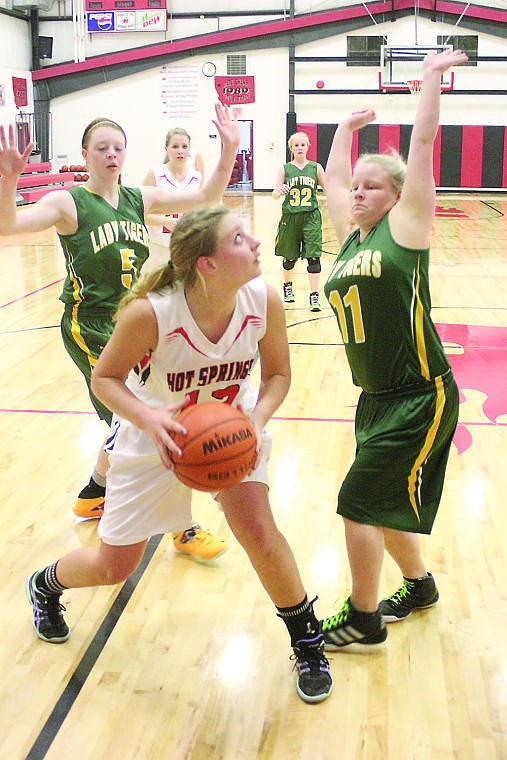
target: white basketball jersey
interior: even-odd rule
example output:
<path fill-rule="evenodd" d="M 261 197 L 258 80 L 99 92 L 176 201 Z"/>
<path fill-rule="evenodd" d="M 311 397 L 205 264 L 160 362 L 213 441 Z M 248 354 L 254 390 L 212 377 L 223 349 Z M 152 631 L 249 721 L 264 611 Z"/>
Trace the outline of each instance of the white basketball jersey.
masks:
<path fill-rule="evenodd" d="M 161 164 L 152 168 L 155 179 L 156 186 L 169 190 L 182 192 L 189 191 L 195 191 L 199 189 L 201 183 L 202 177 L 201 173 L 194 168 L 190 168 L 185 178 L 181 181 L 175 178 L 169 171 L 165 164 Z M 150 241 L 169 247 L 171 232 L 162 226 L 148 225 Z M 180 214 L 176 213 L 171 215 L 175 219 L 179 218 Z"/>
<path fill-rule="evenodd" d="M 213 343 L 202 333 L 190 313 L 181 284 L 174 290 L 170 288 L 147 295 L 157 317 L 159 338 L 157 348 L 129 375 L 126 386 L 148 406 L 157 407 L 182 401 L 187 394 L 193 403 L 215 400 L 226 402 L 235 406 L 241 403 L 245 409 L 251 408 L 250 373 L 257 355 L 257 345 L 266 332 L 267 294 L 265 282 L 260 278 L 256 278 L 240 288 L 236 297 L 236 307 L 226 331 L 217 343 Z"/>

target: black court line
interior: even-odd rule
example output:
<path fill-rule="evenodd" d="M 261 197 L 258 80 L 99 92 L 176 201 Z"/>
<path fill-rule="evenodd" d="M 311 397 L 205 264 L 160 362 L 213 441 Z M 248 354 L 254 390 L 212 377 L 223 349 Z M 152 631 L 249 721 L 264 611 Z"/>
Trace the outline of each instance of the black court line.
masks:
<path fill-rule="evenodd" d="M 162 534 L 150 538 L 140 564 L 134 573 L 126 580 L 79 663 L 34 743 L 26 756 L 25 760 L 43 760 L 66 718 L 73 704 L 77 698 L 99 656 L 103 650 L 109 638 L 163 537 Z"/>
<path fill-rule="evenodd" d="M 60 324 L 56 324 L 54 325 L 50 325 L 17 329 L 13 330 L 6 330 L 0 331 L 0 335 L 5 335 L 22 333 L 27 332 L 43 330 L 50 329 L 60 328 Z"/>
<path fill-rule="evenodd" d="M 498 213 L 499 215 L 503 217 L 505 214 L 501 210 L 497 208 L 493 205 L 483 200 L 481 200 L 481 203 L 491 209 Z"/>

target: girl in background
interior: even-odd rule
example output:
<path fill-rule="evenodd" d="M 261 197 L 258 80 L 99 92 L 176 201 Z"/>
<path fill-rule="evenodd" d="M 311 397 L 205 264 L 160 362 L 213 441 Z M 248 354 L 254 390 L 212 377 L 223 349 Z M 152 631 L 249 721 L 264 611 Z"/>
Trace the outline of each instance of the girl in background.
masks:
<path fill-rule="evenodd" d="M 292 271 L 299 258 L 306 259 L 309 283 L 309 310 L 316 312 L 321 310 L 319 299 L 319 286 L 321 269 L 322 239 L 322 220 L 317 198 L 317 189 L 319 184 L 323 190 L 325 183 L 324 170 L 320 164 L 306 159 L 310 142 L 305 132 L 297 132 L 289 137 L 288 146 L 292 154 L 292 160 L 281 167 L 278 172 L 272 197 L 277 199 L 283 196 L 282 213 L 275 242 L 275 255 L 283 257 L 283 298 L 285 303 L 295 303 L 292 278 Z"/>

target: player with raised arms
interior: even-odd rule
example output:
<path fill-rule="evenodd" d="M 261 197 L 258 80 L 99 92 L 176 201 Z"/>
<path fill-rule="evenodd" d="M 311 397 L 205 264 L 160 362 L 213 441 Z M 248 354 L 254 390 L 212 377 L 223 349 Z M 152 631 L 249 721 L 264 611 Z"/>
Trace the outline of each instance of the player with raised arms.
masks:
<path fill-rule="evenodd" d="M 353 589 L 338 613 L 321 621 L 327 649 L 337 650 L 354 645 L 379 645 L 388 637 L 385 623 L 403 620 L 415 610 L 432 606 L 439 598 L 436 582 L 425 566 L 418 534 L 430 534 L 441 498 L 447 462 L 458 417 L 458 390 L 430 313 L 429 246 L 435 210 L 435 185 L 433 175 L 433 146 L 439 124 L 441 73 L 467 60 L 467 56 L 458 50 L 428 55 L 424 58 L 422 92 L 411 137 L 406 166 L 398 155 L 361 155 L 352 172 L 350 159 L 353 133 L 375 120 L 375 112 L 367 108 L 341 120 L 334 137 L 326 169 L 328 208 L 340 242 L 345 240 L 325 286 L 326 296 L 336 316 L 355 384 L 362 388 L 355 420 L 356 456 L 340 488 L 337 511 L 343 518 Z M 404 575 L 401 587 L 391 597 L 378 601 L 381 568 L 386 549 Z M 345 237 L 350 213 L 357 228 Z"/>

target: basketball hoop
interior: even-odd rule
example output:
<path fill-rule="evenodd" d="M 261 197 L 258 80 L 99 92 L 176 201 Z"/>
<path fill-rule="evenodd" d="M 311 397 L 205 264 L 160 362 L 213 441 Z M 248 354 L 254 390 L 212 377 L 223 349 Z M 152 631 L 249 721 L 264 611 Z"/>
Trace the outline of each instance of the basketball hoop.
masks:
<path fill-rule="evenodd" d="M 412 95 L 421 93 L 422 84 L 422 80 L 416 79 L 406 80 L 406 83 L 409 90 Z"/>

